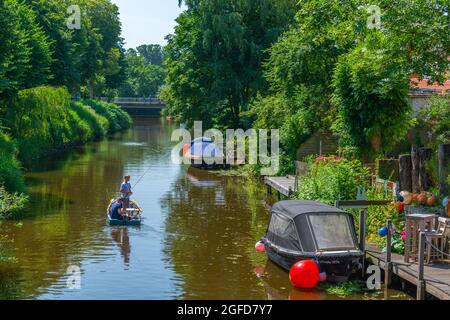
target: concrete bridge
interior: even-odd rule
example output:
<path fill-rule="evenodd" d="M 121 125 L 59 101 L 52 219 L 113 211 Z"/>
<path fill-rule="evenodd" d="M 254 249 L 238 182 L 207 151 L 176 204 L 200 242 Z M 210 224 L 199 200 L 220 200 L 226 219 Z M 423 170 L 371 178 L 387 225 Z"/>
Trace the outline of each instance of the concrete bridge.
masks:
<path fill-rule="evenodd" d="M 159 115 L 162 109 L 167 107 L 165 102 L 161 100 L 154 98 L 137 98 L 123 97 L 119 97 L 114 100 L 114 103 L 118 105 L 132 115 Z"/>

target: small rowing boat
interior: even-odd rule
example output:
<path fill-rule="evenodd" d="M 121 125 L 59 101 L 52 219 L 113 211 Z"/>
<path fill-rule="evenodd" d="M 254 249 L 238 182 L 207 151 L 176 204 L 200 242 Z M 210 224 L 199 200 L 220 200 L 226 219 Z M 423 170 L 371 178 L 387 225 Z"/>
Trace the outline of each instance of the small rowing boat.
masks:
<path fill-rule="evenodd" d="M 110 215 L 110 211 L 111 207 L 115 200 L 113 199 L 110 203 L 107 209 L 107 222 L 109 226 L 140 226 L 142 221 L 142 210 L 135 200 L 129 202 L 129 208 L 127 208 L 126 213 L 121 220 L 117 219 L 112 219 Z"/>

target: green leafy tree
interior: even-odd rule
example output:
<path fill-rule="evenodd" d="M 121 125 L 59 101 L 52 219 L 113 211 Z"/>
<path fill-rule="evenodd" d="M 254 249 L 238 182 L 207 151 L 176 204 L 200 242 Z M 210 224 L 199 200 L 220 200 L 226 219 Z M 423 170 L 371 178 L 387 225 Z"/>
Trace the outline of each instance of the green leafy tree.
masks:
<path fill-rule="evenodd" d="M 162 66 L 164 61 L 165 60 L 167 55 L 164 49 L 161 45 L 155 44 L 152 44 L 148 45 L 142 45 L 137 47 L 136 49 L 140 56 L 142 56 L 147 64 L 151 64 L 155 65 Z"/>
<path fill-rule="evenodd" d="M 177 19 L 178 24 L 174 35 L 170 36 L 167 48 L 168 56 L 166 63 L 168 74 L 163 96 L 172 108 L 168 111 L 180 119 L 190 123 L 194 120 L 202 120 L 210 125 L 239 125 L 241 111 L 246 111 L 249 103 L 256 95 L 258 91 L 266 88 L 266 82 L 262 75 L 262 62 L 268 57 L 267 50 L 293 20 L 295 3 L 291 1 L 263 0 L 259 1 L 243 0 L 221 1 L 211 0 L 185 1 L 187 8 Z"/>
<path fill-rule="evenodd" d="M 254 126 L 260 128 L 279 128 L 281 133 L 281 148 L 283 153 L 281 171 L 288 174 L 294 172 L 293 164 L 297 157 L 298 147 L 318 130 L 331 135 L 331 126 L 334 120 L 334 109 L 331 98 L 333 90 L 330 84 L 332 76 L 340 55 L 348 51 L 361 35 L 361 23 L 355 23 L 355 18 L 358 14 L 359 1 L 300 1 L 295 26 L 283 34 L 269 50 L 270 55 L 264 66 L 264 74 L 269 84 L 269 90 L 262 93 L 261 97 L 253 102 L 251 106 L 251 114 L 255 119 Z"/>
<path fill-rule="evenodd" d="M 0 94 L 4 97 L 10 97 L 19 89 L 45 84 L 50 76 L 51 53 L 47 37 L 42 29 L 36 20 L 36 15 L 32 9 L 24 3 L 14 0 L 5 0 L 0 3 L 0 41 L 2 48 L 0 55 Z"/>
<path fill-rule="evenodd" d="M 163 85 L 165 76 L 165 69 L 159 65 L 147 63 L 145 58 L 133 49 L 129 49 L 126 54 L 126 80 L 120 90 L 120 96 L 139 97 L 155 97 L 158 93 L 161 86 Z"/>
<path fill-rule="evenodd" d="M 118 7 L 109 0 L 79 0 L 82 4 L 81 9 L 85 14 L 86 19 L 85 26 L 89 31 L 88 36 L 88 44 L 87 53 L 84 60 L 84 64 L 85 78 L 88 80 L 89 94 L 90 99 L 94 97 L 94 86 L 96 77 L 113 77 L 124 71 L 120 66 L 121 56 L 123 53 L 123 40 L 120 36 L 121 32 L 121 25 Z M 120 83 L 110 79 L 114 83 L 118 87 Z"/>
<path fill-rule="evenodd" d="M 450 143 L 450 98 L 443 96 L 435 96 L 431 98 L 429 106 L 421 110 L 419 114 L 420 125 L 428 129 L 431 133 L 434 139 L 436 144 L 446 144 Z"/>
<path fill-rule="evenodd" d="M 407 99 L 410 75 L 415 74 L 422 78 L 426 76 L 433 81 L 441 81 L 446 78 L 448 67 L 448 8 L 442 0 L 350 1 L 301 0 L 296 17 L 296 24 L 279 38 L 269 51 L 270 56 L 265 66 L 265 75 L 269 83 L 269 92 L 262 92 L 262 97 L 252 104 L 251 113 L 256 119 L 255 125 L 261 127 L 271 127 L 275 121 L 281 124 L 280 130 L 288 133 L 284 141 L 283 151 L 291 158 L 295 158 L 295 151 L 306 138 L 305 132 L 313 133 L 317 130 L 334 131 L 340 138 L 341 148 L 368 159 L 387 150 L 399 139 L 403 138 L 406 129 L 410 124 L 410 106 Z M 381 10 L 381 28 L 368 29 L 368 21 L 371 14 L 369 5 L 378 5 Z M 307 130 L 284 130 L 295 117 L 300 119 L 309 117 L 309 121 L 303 122 Z M 286 112 L 280 113 L 283 119 L 273 120 L 270 116 L 270 104 L 275 99 L 277 108 L 284 108 Z"/>
<path fill-rule="evenodd" d="M 389 150 L 401 139 L 405 136 L 411 125 L 411 107 L 407 96 L 409 88 L 409 76 L 403 72 L 401 67 L 403 63 L 402 57 L 394 58 L 389 53 L 385 52 L 378 46 L 371 48 L 364 44 L 341 58 L 335 70 L 333 79 L 334 101 L 337 107 L 337 116 L 334 126 L 341 139 L 341 143 L 346 150 L 363 157 L 367 160 L 371 160 L 376 156 Z"/>
<path fill-rule="evenodd" d="M 444 81 L 449 66 L 448 59 L 449 38 L 448 33 L 448 8 L 443 1 L 437 0 L 430 1 L 416 0 L 412 1 L 400 0 L 398 1 L 379 1 L 381 12 L 381 29 L 365 30 L 363 38 L 347 53 L 341 57 L 334 73 L 333 79 L 334 101 L 338 111 L 334 128 L 340 137 L 342 147 L 353 152 L 367 160 L 386 152 L 405 136 L 407 129 L 411 127 L 411 106 L 407 98 L 411 75 L 416 74 L 420 78 L 428 77 L 433 81 Z"/>

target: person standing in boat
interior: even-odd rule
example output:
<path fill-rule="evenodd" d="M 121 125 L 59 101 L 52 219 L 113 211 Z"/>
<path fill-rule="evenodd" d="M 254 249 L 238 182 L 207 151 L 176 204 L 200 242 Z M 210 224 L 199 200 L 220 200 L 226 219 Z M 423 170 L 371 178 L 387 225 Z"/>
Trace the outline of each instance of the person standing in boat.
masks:
<path fill-rule="evenodd" d="M 122 196 L 123 202 L 123 207 L 125 210 L 129 207 L 130 199 L 131 195 L 133 194 L 131 189 L 132 189 L 130 182 L 131 177 L 128 175 L 124 177 L 124 180 L 120 187 L 120 192 Z"/>

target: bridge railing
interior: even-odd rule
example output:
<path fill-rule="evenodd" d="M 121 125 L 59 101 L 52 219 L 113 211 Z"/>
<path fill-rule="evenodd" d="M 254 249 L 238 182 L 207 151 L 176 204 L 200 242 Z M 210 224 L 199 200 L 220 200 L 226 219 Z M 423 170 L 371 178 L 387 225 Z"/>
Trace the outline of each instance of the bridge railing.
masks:
<path fill-rule="evenodd" d="M 165 102 L 159 99 L 155 98 L 143 98 L 123 97 L 119 97 L 115 99 L 114 98 L 114 103 L 119 104 L 135 103 L 140 104 L 160 104 L 165 105 Z M 106 101 L 107 99 L 108 98 L 102 97 L 101 100 Z"/>

